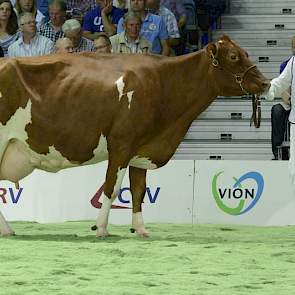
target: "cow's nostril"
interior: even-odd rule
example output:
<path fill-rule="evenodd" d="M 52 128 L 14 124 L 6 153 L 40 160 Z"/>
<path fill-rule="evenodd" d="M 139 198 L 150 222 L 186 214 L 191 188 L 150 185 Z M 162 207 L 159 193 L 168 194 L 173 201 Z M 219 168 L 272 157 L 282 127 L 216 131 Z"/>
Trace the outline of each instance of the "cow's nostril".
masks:
<path fill-rule="evenodd" d="M 262 82 L 262 87 L 264 88 L 268 88 L 270 86 L 270 82 L 269 81 L 266 81 Z"/>
<path fill-rule="evenodd" d="M 263 83 L 262 81 L 262 86 L 266 87 L 266 86 L 270 85 L 269 81 L 264 81 Z"/>

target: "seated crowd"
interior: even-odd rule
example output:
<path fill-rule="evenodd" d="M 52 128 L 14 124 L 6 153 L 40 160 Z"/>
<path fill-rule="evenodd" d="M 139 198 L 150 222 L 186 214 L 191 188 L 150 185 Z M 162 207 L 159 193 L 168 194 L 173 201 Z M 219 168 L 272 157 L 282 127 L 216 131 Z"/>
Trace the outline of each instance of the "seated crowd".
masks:
<path fill-rule="evenodd" d="M 123 53 L 150 53 L 166 55 L 180 55 L 185 53 L 185 31 L 187 17 L 184 0 L 63 0 L 0 0 L 0 56 L 16 57 L 44 55 L 54 53 L 76 52 L 89 51 Z"/>

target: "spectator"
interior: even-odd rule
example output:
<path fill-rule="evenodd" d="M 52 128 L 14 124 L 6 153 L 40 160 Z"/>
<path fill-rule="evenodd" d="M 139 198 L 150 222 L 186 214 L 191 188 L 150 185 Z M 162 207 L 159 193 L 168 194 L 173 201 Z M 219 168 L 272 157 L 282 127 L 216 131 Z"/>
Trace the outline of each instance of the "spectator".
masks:
<path fill-rule="evenodd" d="M 130 6 L 128 2 L 129 1 L 123 0 L 113 0 L 113 6 L 115 6 L 116 7 L 125 10 L 123 9 L 128 9 Z"/>
<path fill-rule="evenodd" d="M 45 16 L 45 20 L 48 20 L 49 16 L 48 5 L 48 0 L 37 0 L 37 9 Z"/>
<path fill-rule="evenodd" d="M 48 0 L 37 0 L 37 8 L 45 17 L 45 19 L 48 19 Z M 16 0 L 10 0 L 10 3 L 11 1 L 13 7 L 17 6 L 16 5 Z"/>
<path fill-rule="evenodd" d="M 36 4 L 36 0 L 16 0 L 16 3 L 15 10 L 18 17 L 18 19 L 20 15 L 26 12 L 28 12 L 32 13 L 35 18 L 38 30 L 42 24 L 43 24 L 45 20 L 45 16 L 38 10 Z"/>
<path fill-rule="evenodd" d="M 87 38 L 92 40 L 96 39 L 101 32 L 105 32 L 109 37 L 115 34 L 117 29 L 117 25 L 119 20 L 124 14 L 124 10 L 116 8 L 117 7 L 112 6 L 112 0 L 96 0 L 97 7 L 86 14 L 84 18 L 83 24 L 83 28 L 84 32 L 83 35 Z"/>
<path fill-rule="evenodd" d="M 40 35 L 44 36 L 50 39 L 55 43 L 56 43 L 57 39 L 64 37 L 64 34 L 62 30 L 62 26 L 64 23 L 66 19 L 66 5 L 64 1 L 62 0 L 51 0 L 49 4 L 49 12 L 50 20 L 41 26 L 39 30 Z"/>
<path fill-rule="evenodd" d="M 38 34 L 37 31 L 35 16 L 31 13 L 26 12 L 19 16 L 19 27 L 22 35 L 19 39 L 9 46 L 8 51 L 8 56 L 12 57 L 33 56 L 44 55 L 52 53 L 54 50 L 54 43 L 49 39 L 45 37 Z"/>
<path fill-rule="evenodd" d="M 148 9 L 153 13 L 162 17 L 166 26 L 168 34 L 168 40 L 169 46 L 174 46 L 178 45 L 180 40 L 180 36 L 176 19 L 173 13 L 167 8 L 162 5 L 160 5 L 160 0 L 146 0 L 146 4 Z"/>
<path fill-rule="evenodd" d="M 98 38 L 94 40 L 94 51 L 98 53 L 111 53 L 111 43 L 109 37 L 105 34 L 101 34 Z"/>
<path fill-rule="evenodd" d="M 0 36 L 0 45 L 4 53 L 4 56 L 7 56 L 7 51 L 9 46 L 18 39 L 19 35 L 17 31 L 18 30 L 17 17 L 13 9 L 11 2 L 8 0 L 0 0 L 0 27 L 1 31 Z"/>
<path fill-rule="evenodd" d="M 168 39 L 168 35 L 166 27 L 161 17 L 150 13 L 146 11 L 146 7 L 145 4 L 146 0 L 131 0 L 130 4 L 131 6 L 131 10 L 139 14 L 141 18 L 142 22 L 141 30 L 139 35 L 143 37 L 152 45 L 152 53 L 166 55 L 168 56 L 170 53 L 170 48 L 167 39 Z M 123 25 L 123 18 L 121 18 L 118 24 L 117 32 L 120 33 L 124 30 Z"/>
<path fill-rule="evenodd" d="M 87 12 L 95 8 L 96 7 L 96 3 L 95 0 L 67 0 L 67 12 L 68 18 L 71 18 L 76 19 L 82 24 L 84 16 L 85 16 Z"/>
<path fill-rule="evenodd" d="M 141 19 L 139 15 L 132 11 L 130 11 L 124 15 L 124 31 L 118 34 L 111 37 L 110 39 L 112 46 L 112 52 L 117 53 L 136 53 L 145 54 L 150 52 L 150 44 L 144 37 L 140 36 L 139 37 L 141 25 Z"/>
<path fill-rule="evenodd" d="M 64 37 L 57 40 L 56 45 L 56 53 L 62 54 L 63 53 L 72 53 L 73 51 L 73 45 L 72 41 L 68 38 Z"/>
<path fill-rule="evenodd" d="M 160 4 L 167 8 L 175 15 L 179 29 L 184 29 L 187 19 L 186 12 L 183 4 L 183 0 L 161 0 Z"/>
<path fill-rule="evenodd" d="M 75 19 L 72 19 L 68 20 L 63 24 L 62 29 L 66 37 L 70 39 L 72 41 L 74 48 L 73 47 L 73 52 L 93 51 L 94 50 L 92 41 L 82 37 L 82 30 L 81 25 L 79 21 Z"/>
<path fill-rule="evenodd" d="M 183 0 L 161 0 L 160 4 L 164 6 L 167 8 L 174 14 L 176 18 L 180 36 L 180 41 L 178 45 L 173 47 L 174 50 L 176 55 L 180 55 L 184 54 L 185 50 L 186 42 L 186 33 L 185 26 L 187 22 L 187 19 L 186 10 L 184 6 Z"/>
<path fill-rule="evenodd" d="M 274 105 L 271 110 L 271 124 L 272 128 L 271 135 L 272 147 L 272 151 L 274 156 L 274 160 L 278 160 L 278 149 L 277 147 L 281 145 L 284 139 L 284 138 L 288 124 L 288 119 L 290 112 L 291 107 L 290 104 L 290 92 L 291 88 L 281 94 L 282 98 L 282 102 Z M 285 68 L 291 57 L 290 57 L 280 65 L 280 73 L 282 73 Z M 282 153 L 282 160 L 288 160 L 288 155 L 287 151 L 283 150 Z M 295 54 L 295 35 L 292 39 L 292 49 L 293 57 Z"/>

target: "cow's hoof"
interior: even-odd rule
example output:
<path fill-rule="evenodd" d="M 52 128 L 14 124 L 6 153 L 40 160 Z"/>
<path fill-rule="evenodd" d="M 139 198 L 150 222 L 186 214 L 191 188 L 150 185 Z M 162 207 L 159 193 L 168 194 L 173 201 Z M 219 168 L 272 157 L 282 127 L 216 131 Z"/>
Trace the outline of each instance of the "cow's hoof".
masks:
<path fill-rule="evenodd" d="M 97 226 L 95 225 L 94 224 L 91 228 L 92 232 L 93 231 L 97 230 Z"/>
<path fill-rule="evenodd" d="M 7 237 L 11 236 L 15 236 L 15 232 L 11 231 L 13 232 L 1 232 L 0 236 Z"/>
<path fill-rule="evenodd" d="M 104 238 L 110 236 L 110 235 L 106 229 L 107 228 L 98 228 L 97 231 L 96 236 L 100 238 Z"/>
<path fill-rule="evenodd" d="M 137 235 L 143 238 L 149 238 L 150 236 L 148 231 L 144 228 L 138 228 L 140 229 L 136 229 L 136 231 Z"/>

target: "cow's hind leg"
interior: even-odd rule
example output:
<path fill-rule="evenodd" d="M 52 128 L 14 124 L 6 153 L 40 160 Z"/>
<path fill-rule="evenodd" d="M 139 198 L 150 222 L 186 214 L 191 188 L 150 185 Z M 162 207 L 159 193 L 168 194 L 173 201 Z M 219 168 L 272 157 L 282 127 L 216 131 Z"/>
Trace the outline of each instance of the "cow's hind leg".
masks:
<path fill-rule="evenodd" d="M 104 237 L 109 235 L 107 229 L 109 214 L 111 207 L 112 203 L 117 196 L 121 187 L 122 182 L 124 177 L 129 160 L 127 161 L 121 161 L 110 159 L 107 171 L 106 180 L 104 186 L 104 191 L 102 197 L 102 206 L 100 210 L 99 215 L 96 222 L 97 230 L 97 237 Z"/>
<path fill-rule="evenodd" d="M 5 219 L 1 212 L 0 213 L 0 235 L 5 236 L 10 236 L 15 234 L 14 232 L 9 225 Z"/>
<path fill-rule="evenodd" d="M 132 223 L 133 228 L 139 236 L 145 237 L 149 237 L 149 232 L 145 229 L 142 214 L 142 207 L 143 199 L 145 194 L 146 186 L 146 170 L 144 169 L 134 167 L 130 166 L 129 168 L 130 190 L 131 188 L 133 206 Z"/>

